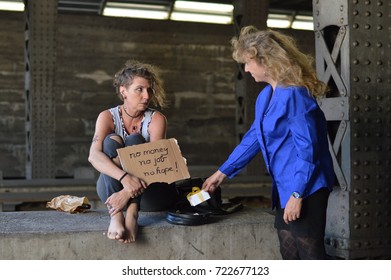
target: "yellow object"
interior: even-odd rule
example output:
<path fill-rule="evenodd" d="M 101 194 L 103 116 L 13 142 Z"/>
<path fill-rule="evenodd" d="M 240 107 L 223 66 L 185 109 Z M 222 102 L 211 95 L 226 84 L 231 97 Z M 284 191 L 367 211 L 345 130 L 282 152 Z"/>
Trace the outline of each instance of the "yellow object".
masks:
<path fill-rule="evenodd" d="M 186 196 L 188 200 L 192 206 L 195 206 L 209 199 L 210 199 L 210 194 L 202 190 L 198 187 L 193 187 L 191 192 Z"/>

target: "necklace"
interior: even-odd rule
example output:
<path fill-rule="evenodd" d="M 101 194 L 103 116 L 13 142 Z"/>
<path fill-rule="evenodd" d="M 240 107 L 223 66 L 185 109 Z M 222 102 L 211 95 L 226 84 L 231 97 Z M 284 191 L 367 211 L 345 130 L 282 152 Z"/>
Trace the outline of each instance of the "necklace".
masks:
<path fill-rule="evenodd" d="M 130 115 L 127 111 L 125 106 L 124 104 L 123 108 L 127 116 L 128 116 L 133 119 L 138 118 L 142 113 L 139 114 L 135 116 Z"/>
<path fill-rule="evenodd" d="M 135 116 L 131 116 L 127 111 L 125 105 L 123 105 L 123 109 L 124 109 L 126 115 L 128 116 L 133 120 L 138 118 L 142 113 L 139 114 Z M 132 133 L 136 132 L 137 128 L 137 123 L 135 126 L 134 124 L 131 128 L 131 133 Z M 121 118 L 123 128 L 125 133 L 126 133 L 125 127 L 122 119 Z"/>

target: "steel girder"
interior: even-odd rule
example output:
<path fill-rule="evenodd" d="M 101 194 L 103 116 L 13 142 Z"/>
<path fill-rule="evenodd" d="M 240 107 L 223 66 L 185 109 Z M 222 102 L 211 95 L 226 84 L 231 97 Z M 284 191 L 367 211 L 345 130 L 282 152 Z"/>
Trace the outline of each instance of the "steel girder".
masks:
<path fill-rule="evenodd" d="M 391 129 L 390 112 L 391 104 L 389 54 L 390 37 L 389 30 L 390 23 L 389 8 L 386 1 L 342 0 L 331 0 L 325 1 L 313 0 L 317 72 L 319 77 L 328 84 L 331 90 L 327 97 L 319 101 L 328 121 L 330 150 L 332 154 L 337 182 L 329 200 L 326 234 L 326 244 L 328 253 L 333 256 L 352 259 L 359 258 L 385 258 L 390 256 L 391 242 L 390 212 L 391 208 L 390 176 L 391 156 Z"/>
<path fill-rule="evenodd" d="M 26 125 L 25 129 L 26 133 L 26 179 L 39 178 L 54 178 L 55 174 L 55 99 L 54 84 L 56 53 L 56 34 L 57 1 L 48 0 L 38 1 L 29 1 L 25 0 L 25 94 L 26 112 L 25 117 Z"/>

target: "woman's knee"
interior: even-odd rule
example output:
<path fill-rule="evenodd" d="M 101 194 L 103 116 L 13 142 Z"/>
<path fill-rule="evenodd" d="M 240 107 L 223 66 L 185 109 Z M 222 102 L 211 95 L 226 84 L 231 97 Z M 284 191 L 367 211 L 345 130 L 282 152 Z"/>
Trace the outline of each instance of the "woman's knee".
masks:
<path fill-rule="evenodd" d="M 122 139 L 118 134 L 113 133 L 106 136 L 103 143 L 103 152 L 108 156 L 111 158 L 114 158 L 118 156 L 117 151 L 117 149 L 125 147 Z"/>
<path fill-rule="evenodd" d="M 145 138 L 140 134 L 133 134 L 126 136 L 125 141 L 125 146 L 130 146 L 135 145 L 142 144 L 146 142 Z"/>

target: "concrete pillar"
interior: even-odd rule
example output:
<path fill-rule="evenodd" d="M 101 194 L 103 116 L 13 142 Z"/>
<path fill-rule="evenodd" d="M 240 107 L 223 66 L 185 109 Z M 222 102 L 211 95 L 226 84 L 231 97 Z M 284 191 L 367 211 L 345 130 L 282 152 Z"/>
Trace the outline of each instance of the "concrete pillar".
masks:
<path fill-rule="evenodd" d="M 254 120 L 255 112 L 255 108 L 254 104 L 259 93 L 265 85 L 264 84 L 256 83 L 251 75 L 244 71 L 243 65 L 239 64 L 237 65 L 236 80 L 236 104 L 237 108 L 236 119 L 236 127 L 237 143 L 239 143 L 245 133 L 249 128 Z M 267 0 L 234 0 L 234 22 L 235 34 L 238 35 L 242 27 L 250 25 L 254 25 L 259 29 L 265 29 L 267 26 L 267 20 L 269 1 Z M 247 175 L 261 176 L 267 173 L 265 166 L 264 168 L 263 160 L 260 155 L 258 159 L 249 164 L 245 171 Z"/>

